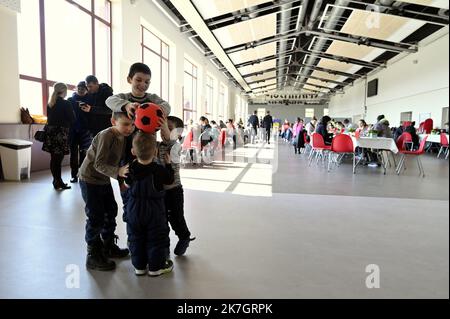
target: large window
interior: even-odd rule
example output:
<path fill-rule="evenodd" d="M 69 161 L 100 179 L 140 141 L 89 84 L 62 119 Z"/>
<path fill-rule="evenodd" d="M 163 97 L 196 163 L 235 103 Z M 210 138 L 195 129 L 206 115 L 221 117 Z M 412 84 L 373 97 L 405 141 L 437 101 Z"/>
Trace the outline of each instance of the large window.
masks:
<path fill-rule="evenodd" d="M 142 50 L 142 61 L 149 66 L 152 72 L 151 84 L 149 88 L 151 92 L 159 95 L 164 100 L 168 101 L 169 97 L 169 46 L 163 41 L 147 29 L 142 26 L 142 44 L 141 42 Z"/>
<path fill-rule="evenodd" d="M 234 117 L 236 123 L 237 121 L 238 123 L 241 112 L 241 99 L 239 95 L 235 95 L 235 112 Z"/>
<path fill-rule="evenodd" d="M 305 118 L 313 118 L 314 116 L 314 110 L 315 112 L 314 108 L 306 108 L 305 111 Z"/>
<path fill-rule="evenodd" d="M 206 77 L 206 108 L 205 112 L 207 117 L 209 117 L 211 116 L 213 112 L 214 94 L 214 81 L 212 77 L 208 75 Z"/>
<path fill-rule="evenodd" d="M 186 123 L 191 119 L 195 121 L 197 117 L 197 67 L 189 61 L 185 59 L 184 64 L 184 78 L 183 101 L 183 119 Z"/>
<path fill-rule="evenodd" d="M 21 105 L 29 108 L 32 114 L 41 114 L 45 113 L 50 94 L 50 88 L 57 82 L 63 82 L 69 85 L 69 89 L 75 89 L 76 84 L 87 76 L 93 74 L 97 76 L 101 82 L 111 83 L 112 76 L 111 41 L 111 2 L 107 0 L 28 0 L 21 3 L 21 12 L 18 16 L 18 30 L 20 89 Z"/>
<path fill-rule="evenodd" d="M 222 84 L 220 84 L 219 93 L 219 102 L 218 119 L 220 120 L 224 120 L 225 110 L 225 91 L 226 89 L 224 85 Z"/>

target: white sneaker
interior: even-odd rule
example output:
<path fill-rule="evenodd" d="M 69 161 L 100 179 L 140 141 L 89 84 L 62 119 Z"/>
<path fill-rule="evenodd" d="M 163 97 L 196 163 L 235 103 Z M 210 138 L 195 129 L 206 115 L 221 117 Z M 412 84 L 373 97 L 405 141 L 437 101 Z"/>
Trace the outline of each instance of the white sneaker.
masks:
<path fill-rule="evenodd" d="M 135 274 L 138 276 L 142 276 L 147 274 L 147 270 L 145 269 L 143 270 L 135 269 Z"/>

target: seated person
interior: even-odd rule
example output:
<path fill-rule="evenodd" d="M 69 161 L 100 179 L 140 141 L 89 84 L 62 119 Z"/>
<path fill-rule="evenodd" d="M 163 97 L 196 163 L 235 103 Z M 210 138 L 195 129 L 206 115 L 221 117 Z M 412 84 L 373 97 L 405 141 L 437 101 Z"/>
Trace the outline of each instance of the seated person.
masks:
<path fill-rule="evenodd" d="M 331 145 L 333 134 L 328 132 L 327 127 L 331 119 L 329 116 L 323 116 L 318 124 L 316 128 L 316 133 L 320 134 L 323 138 L 326 145 Z"/>
<path fill-rule="evenodd" d="M 418 135 L 417 134 L 415 126 L 414 128 L 415 122 L 412 122 L 411 125 L 405 128 L 405 132 L 410 133 L 412 138 L 413 143 L 413 147 L 414 149 L 418 149 L 419 148 L 420 140 Z"/>
<path fill-rule="evenodd" d="M 393 136 L 395 141 L 397 141 L 399 137 L 403 134 L 404 131 L 403 122 L 400 122 L 400 126 L 399 127 L 395 129 Z"/>
<path fill-rule="evenodd" d="M 360 137 L 364 137 L 368 135 L 369 129 L 369 127 L 365 121 L 366 120 L 361 119 L 359 122 L 358 127 L 356 131 L 359 132 Z"/>

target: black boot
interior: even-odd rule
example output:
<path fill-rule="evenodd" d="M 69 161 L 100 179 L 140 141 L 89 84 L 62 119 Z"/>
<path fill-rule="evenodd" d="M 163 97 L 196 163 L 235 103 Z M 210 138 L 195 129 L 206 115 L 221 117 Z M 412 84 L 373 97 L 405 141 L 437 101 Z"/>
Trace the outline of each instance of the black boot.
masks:
<path fill-rule="evenodd" d="M 88 245 L 88 253 L 86 263 L 86 267 L 91 270 L 108 271 L 114 270 L 117 267 L 114 261 L 108 259 L 104 254 L 102 247 L 102 243 L 100 242 L 92 245 Z"/>
<path fill-rule="evenodd" d="M 178 256 L 180 256 L 184 255 L 188 247 L 190 242 L 196 239 L 194 236 L 193 238 L 181 239 L 178 242 L 174 250 L 174 254 Z"/>
<path fill-rule="evenodd" d="M 105 256 L 109 258 L 124 258 L 128 256 L 130 251 L 126 248 L 122 249 L 117 245 L 117 241 L 119 237 L 116 234 L 114 237 L 108 240 L 105 240 L 104 243 L 103 247 Z"/>

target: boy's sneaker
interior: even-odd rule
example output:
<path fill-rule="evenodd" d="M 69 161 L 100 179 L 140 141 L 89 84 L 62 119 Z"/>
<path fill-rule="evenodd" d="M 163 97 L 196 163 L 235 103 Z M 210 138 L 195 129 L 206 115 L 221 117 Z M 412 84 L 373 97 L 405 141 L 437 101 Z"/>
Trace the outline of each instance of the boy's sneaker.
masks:
<path fill-rule="evenodd" d="M 139 270 L 140 269 L 135 269 L 135 274 L 138 276 L 142 276 L 147 274 L 147 269 Z"/>
<path fill-rule="evenodd" d="M 169 273 L 172 271 L 173 267 L 173 263 L 171 260 L 167 260 L 165 263 L 164 267 L 158 270 L 154 271 L 148 271 L 148 275 L 152 277 L 154 277 L 159 276 L 164 274 Z"/>
<path fill-rule="evenodd" d="M 196 239 L 195 236 L 194 238 L 182 239 L 179 240 L 174 250 L 174 254 L 178 256 L 180 256 L 184 255 L 186 251 L 189 246 L 190 241 L 192 241 Z"/>

